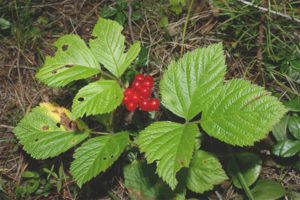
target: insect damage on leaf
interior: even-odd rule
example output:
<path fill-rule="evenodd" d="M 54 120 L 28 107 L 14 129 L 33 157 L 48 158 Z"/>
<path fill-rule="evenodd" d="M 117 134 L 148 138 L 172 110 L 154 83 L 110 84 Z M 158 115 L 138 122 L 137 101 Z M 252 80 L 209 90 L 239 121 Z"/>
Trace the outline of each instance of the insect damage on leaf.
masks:
<path fill-rule="evenodd" d="M 58 123 L 55 125 L 59 128 L 62 128 L 67 131 L 81 131 L 87 128 L 88 127 L 84 127 L 79 121 L 71 120 L 71 117 L 69 112 L 66 108 L 58 106 L 57 104 L 51 103 L 40 103 L 41 107 L 45 107 L 48 111 L 48 115 L 55 119 Z M 50 128 L 47 129 L 47 126 L 43 126 L 42 128 L 43 130 L 47 130 Z"/>
<path fill-rule="evenodd" d="M 70 65 L 65 65 L 58 68 L 52 71 L 52 74 L 56 74 L 58 70 L 60 70 L 66 68 L 70 68 L 74 66 L 74 64 L 68 64 Z"/>

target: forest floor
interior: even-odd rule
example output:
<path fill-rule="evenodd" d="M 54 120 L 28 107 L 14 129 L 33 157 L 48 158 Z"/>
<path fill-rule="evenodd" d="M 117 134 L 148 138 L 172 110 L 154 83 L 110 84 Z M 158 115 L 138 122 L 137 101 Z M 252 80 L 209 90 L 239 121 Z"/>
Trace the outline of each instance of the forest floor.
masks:
<path fill-rule="evenodd" d="M 37 171 L 44 175 L 54 166 L 54 171 L 58 171 L 59 167 L 63 166 L 63 179 L 61 189 L 57 192 L 58 180 L 52 177 L 52 188 L 47 193 L 31 194 L 25 198 L 30 199 L 113 199 L 117 197 L 121 199 L 129 199 L 129 192 L 124 185 L 124 179 L 116 166 L 111 167 L 106 173 L 100 175 L 85 185 L 82 189 L 78 188 L 69 171 L 70 161 L 72 161 L 72 152 L 67 152 L 56 158 L 44 160 L 36 160 L 30 157 L 22 148 L 12 131 L 19 121 L 33 108 L 43 102 L 56 102 L 67 108 L 71 107 L 73 93 L 70 87 L 51 88 L 34 78 L 38 68 L 42 67 L 46 56 L 51 56 L 54 52 L 52 45 L 58 38 L 66 34 L 77 34 L 87 42 L 99 15 L 106 15 L 123 23 L 124 29 L 122 33 L 126 36 L 127 41 L 132 44 L 132 37 L 137 41 L 141 42 L 145 62 L 143 67 L 138 66 L 137 70 L 141 73 L 150 74 L 158 79 L 167 67 L 171 60 L 176 60 L 182 56 L 182 51 L 186 52 L 218 42 L 223 42 L 226 57 L 227 71 L 226 78 L 244 78 L 272 90 L 282 101 L 288 100 L 290 93 L 299 94 L 299 85 L 284 80 L 279 81 L 263 70 L 266 66 L 263 60 L 266 50 L 265 46 L 255 43 L 249 50 L 244 45 L 239 43 L 238 38 L 233 38 L 234 33 L 220 28 L 225 24 L 235 26 L 234 22 L 226 22 L 218 9 L 205 1 L 195 0 L 187 26 L 183 48 L 181 42 L 188 6 L 184 6 L 182 14 L 176 14 L 170 10 L 171 7 L 169 1 L 150 1 L 133 2 L 132 7 L 134 15 L 130 20 L 132 24 L 132 34 L 128 25 L 128 6 L 123 7 L 116 1 L 105 0 L 97 1 L 83 1 L 69 0 L 59 1 L 53 0 L 41 2 L 37 1 L 5 1 L 0 4 L 0 17 L 5 17 L 10 21 L 10 28 L 0 30 L 0 146 L 0 199 L 23 199 L 17 196 L 19 186 L 25 183 L 27 179 L 22 176 L 26 171 Z M 248 150 L 259 154 L 263 160 L 263 165 L 260 177 L 276 180 L 288 191 L 292 190 L 300 193 L 300 173 L 289 165 L 294 160 L 279 158 L 273 155 L 271 150 L 276 141 L 270 134 L 266 139 L 256 143 L 254 147 L 248 147 L 242 150 Z M 218 190 L 206 193 L 198 198 L 213 199 L 245 199 L 243 191 L 235 188 L 228 180 L 222 184 Z M 254 41 L 260 41 L 263 45 L 266 38 L 259 33 L 259 24 L 265 24 L 259 16 L 257 23 Z M 120 16 L 102 11 L 108 6 L 115 8 L 124 15 Z M 290 29 L 288 34 L 296 34 L 295 39 L 300 44 L 299 28 Z M 288 194 L 283 199 L 291 199 Z M 216 148 L 208 144 L 209 148 Z M 99 191 L 100 187 L 105 189 Z"/>

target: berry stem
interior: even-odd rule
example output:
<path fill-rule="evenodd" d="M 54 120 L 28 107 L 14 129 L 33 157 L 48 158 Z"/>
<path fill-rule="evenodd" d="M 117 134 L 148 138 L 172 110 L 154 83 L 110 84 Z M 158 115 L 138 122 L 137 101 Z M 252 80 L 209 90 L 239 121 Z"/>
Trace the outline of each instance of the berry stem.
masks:
<path fill-rule="evenodd" d="M 120 84 L 122 88 L 125 88 L 125 86 L 121 80 L 122 79 L 119 79 L 109 73 L 105 72 L 106 71 L 101 71 L 101 73 L 105 76 L 117 81 L 119 84 L 119 86 Z"/>

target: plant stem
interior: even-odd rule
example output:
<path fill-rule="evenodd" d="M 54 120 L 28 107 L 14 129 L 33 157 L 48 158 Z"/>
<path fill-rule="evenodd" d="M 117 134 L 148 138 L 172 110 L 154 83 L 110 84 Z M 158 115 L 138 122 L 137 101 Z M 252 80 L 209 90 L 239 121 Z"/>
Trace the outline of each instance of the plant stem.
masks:
<path fill-rule="evenodd" d="M 244 190 L 249 200 L 254 200 L 254 198 L 244 178 L 242 173 L 241 172 L 239 167 L 238 162 L 235 155 L 234 155 L 230 146 L 228 145 L 227 144 L 227 148 L 233 160 L 233 164 L 235 169 L 236 169 L 237 173 L 236 176 L 237 174 L 238 179 Z"/>
<path fill-rule="evenodd" d="M 117 81 L 122 87 L 123 88 L 125 88 L 125 86 L 121 80 L 122 79 L 119 79 L 112 75 L 104 71 L 101 71 L 101 75 L 102 73 L 103 75 L 108 77 L 112 79 Z"/>
<path fill-rule="evenodd" d="M 191 0 L 188 10 L 187 17 L 186 15 L 186 20 L 184 26 L 183 35 L 182 35 L 181 50 L 181 56 L 183 55 L 184 43 L 185 37 L 187 26 L 189 19 L 191 10 L 194 0 Z"/>
<path fill-rule="evenodd" d="M 111 133 L 103 132 L 90 131 L 91 134 L 95 134 L 104 135 L 111 135 Z"/>

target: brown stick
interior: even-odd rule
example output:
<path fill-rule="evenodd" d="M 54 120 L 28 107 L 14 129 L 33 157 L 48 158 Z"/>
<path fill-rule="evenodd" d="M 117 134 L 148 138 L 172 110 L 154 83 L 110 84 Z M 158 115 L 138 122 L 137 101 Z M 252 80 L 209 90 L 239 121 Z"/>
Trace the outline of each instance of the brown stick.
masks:
<path fill-rule="evenodd" d="M 127 5 L 129 10 L 128 17 L 128 22 L 131 38 L 133 43 L 135 43 L 134 35 L 132 25 L 132 5 L 131 5 L 133 1 L 134 0 L 129 0 L 128 4 Z"/>
<path fill-rule="evenodd" d="M 261 13 L 261 20 L 260 18 L 261 23 L 259 27 L 258 44 L 257 59 L 257 66 L 260 73 L 262 71 L 262 67 L 263 51 L 262 45 L 264 41 L 264 35 L 265 25 L 266 15 L 265 13 Z M 265 7 L 267 6 L 267 0 L 263 0 L 262 2 L 262 6 Z"/>

